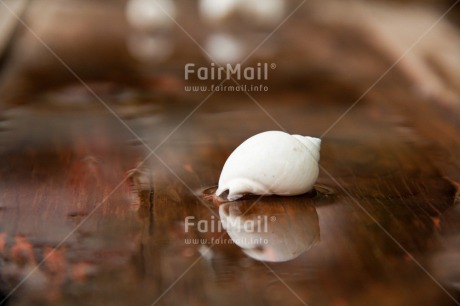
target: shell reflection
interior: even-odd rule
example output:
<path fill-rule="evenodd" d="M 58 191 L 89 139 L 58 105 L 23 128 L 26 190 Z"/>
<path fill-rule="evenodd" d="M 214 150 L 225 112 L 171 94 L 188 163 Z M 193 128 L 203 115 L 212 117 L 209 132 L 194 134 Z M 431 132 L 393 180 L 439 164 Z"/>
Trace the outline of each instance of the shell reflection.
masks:
<path fill-rule="evenodd" d="M 243 252 L 252 258 L 260 261 L 281 262 L 288 261 L 294 259 L 309 249 L 313 244 L 319 240 L 320 234 L 318 215 L 314 206 L 308 203 L 301 203 L 297 202 L 285 203 L 280 202 L 279 198 L 263 199 L 254 206 L 253 201 L 235 202 L 222 204 L 219 208 L 219 213 L 223 227 L 235 244 L 242 248 Z"/>

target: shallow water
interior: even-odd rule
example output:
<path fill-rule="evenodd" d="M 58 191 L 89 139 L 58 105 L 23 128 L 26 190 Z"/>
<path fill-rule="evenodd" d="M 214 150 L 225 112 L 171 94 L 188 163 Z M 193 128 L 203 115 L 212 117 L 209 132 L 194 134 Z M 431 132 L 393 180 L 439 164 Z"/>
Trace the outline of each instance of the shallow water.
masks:
<path fill-rule="evenodd" d="M 323 140 L 320 163 L 322 168 L 315 193 L 293 197 L 248 197 L 232 203 L 217 199 L 212 195 L 225 159 L 242 140 L 262 130 L 277 129 L 276 124 L 252 102 L 235 96 L 231 103 L 215 98 L 195 112 L 181 127 L 174 129 L 195 105 L 173 106 L 158 102 L 154 115 L 130 116 L 125 121 L 145 143 L 138 140 L 117 120 L 99 109 L 73 111 L 25 108 L 11 119 L 9 144 L 2 154 L 2 205 L 1 209 L 5 288 L 12 288 L 35 267 L 39 266 L 13 296 L 13 304 L 28 304 L 38 300 L 57 305 L 86 305 L 135 303 L 140 305 L 199 304 L 265 304 L 316 305 L 344 303 L 363 305 L 377 301 L 379 305 L 422 302 L 449 304 L 450 297 L 430 278 L 441 270 L 439 282 L 451 295 L 456 291 L 453 272 L 444 277 L 444 264 L 439 264 L 440 253 L 439 218 L 453 205 L 455 190 L 452 184 L 444 179 L 433 162 L 427 163 L 428 153 L 420 154 L 423 143 L 387 120 L 392 116 L 368 117 L 379 105 L 361 105 Z M 341 111 L 340 107 L 319 107 L 308 102 L 296 104 L 294 99 L 288 108 L 271 102 L 272 96 L 259 98 L 267 112 L 275 115 L 279 123 L 289 131 L 316 136 Z M 149 152 L 147 145 L 155 152 L 138 169 L 134 170 Z M 424 288 L 417 297 L 409 293 L 416 288 Z M 52 285 L 53 289 L 42 291 Z"/>

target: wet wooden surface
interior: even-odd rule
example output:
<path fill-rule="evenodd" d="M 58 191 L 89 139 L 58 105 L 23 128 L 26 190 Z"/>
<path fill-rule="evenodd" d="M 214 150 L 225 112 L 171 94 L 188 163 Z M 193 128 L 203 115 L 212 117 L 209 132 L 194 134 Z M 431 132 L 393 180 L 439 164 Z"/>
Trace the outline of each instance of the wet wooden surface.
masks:
<path fill-rule="evenodd" d="M 126 121 L 145 142 L 144 146 L 112 116 L 97 108 L 87 112 L 58 112 L 31 108 L 19 114 L 9 132 L 16 135 L 2 154 L 1 173 L 1 241 L 3 293 L 15 290 L 9 300 L 13 304 L 45 303 L 55 305 L 124 305 L 129 302 L 138 305 L 212 304 L 271 305 L 287 304 L 292 305 L 454 305 L 458 295 L 457 245 L 446 237 L 458 230 L 457 187 L 446 175 L 456 164 L 443 168 L 450 151 L 431 147 L 439 139 L 429 139 L 411 126 L 400 123 L 410 119 L 400 109 L 369 102 L 359 106 L 323 139 L 320 163 L 322 167 L 315 194 L 292 197 L 250 198 L 232 203 L 221 203 L 211 196 L 225 159 L 242 140 L 260 131 L 280 128 L 256 105 L 242 94 L 231 97 L 214 96 L 175 131 L 175 128 L 195 106 L 193 99 L 186 106 L 164 105 L 155 114 Z M 257 97 L 264 107 L 286 131 L 319 136 L 344 109 L 333 105 L 319 106 L 306 95 L 273 94 Z M 230 237 L 226 231 L 201 231 L 196 224 L 200 220 L 217 224 L 221 217 L 239 216 L 267 221 L 270 234 L 239 233 Z M 269 243 L 260 247 L 231 243 L 231 237 L 235 241 L 247 239 L 267 239 Z M 186 226 L 186 217 L 193 217 L 195 224 Z M 150 152 L 146 146 L 155 151 L 141 164 Z"/>
<path fill-rule="evenodd" d="M 60 14 L 45 14 L 47 23 L 30 15 L 28 22 L 45 39 L 84 81 L 83 86 L 27 32 L 12 46 L 0 86 L 2 108 L 9 109 L 0 124 L 0 305 L 435 305 L 458 305 L 460 301 L 460 213 L 459 204 L 460 160 L 460 127 L 457 109 L 438 96 L 425 97 L 414 90 L 407 70 L 395 68 L 370 91 L 366 91 L 395 61 L 358 30 L 328 25 L 296 15 L 250 63 L 273 55 L 278 65 L 265 84 L 271 89 L 266 93 L 186 92 L 183 86 L 200 82 L 183 80 L 183 62 L 192 60 L 203 64 L 204 56 L 185 34 L 174 32 L 176 48 L 171 60 L 153 66 L 154 74 L 138 68 L 124 47 L 125 26 L 122 22 L 107 32 L 101 16 L 123 16 L 120 10 L 109 11 L 100 3 L 88 16 L 85 4 L 74 11 L 60 7 Z M 247 197 L 231 203 L 213 196 L 223 164 L 234 148 L 247 138 L 266 129 L 322 137 L 320 176 L 312 193 L 294 197 Z M 239 218 L 256 224 L 266 232 L 237 231 L 227 225 Z M 81 31 L 87 34 L 77 45 L 60 39 Z M 62 28 L 50 26 L 69 18 L 76 22 Z M 336 120 L 358 99 L 359 103 L 336 124 Z M 79 28 L 81 14 L 90 20 Z M 274 55 L 263 53 L 276 45 Z M 305 8 L 306 16 L 315 15 Z M 88 52 L 95 43 L 96 52 Z"/>

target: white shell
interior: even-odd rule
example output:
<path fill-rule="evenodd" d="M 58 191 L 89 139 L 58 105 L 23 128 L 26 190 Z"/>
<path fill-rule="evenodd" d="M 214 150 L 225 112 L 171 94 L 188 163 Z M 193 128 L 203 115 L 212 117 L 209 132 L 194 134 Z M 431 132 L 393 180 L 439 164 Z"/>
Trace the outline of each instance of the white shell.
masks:
<path fill-rule="evenodd" d="M 321 140 L 317 138 L 289 134 L 278 131 L 268 131 L 256 135 L 248 139 L 235 149 L 225 163 L 219 180 L 219 184 L 216 194 L 221 195 L 224 191 L 229 190 L 228 200 L 232 201 L 241 197 L 245 194 L 268 195 L 274 194 L 279 195 L 298 195 L 310 191 L 318 177 L 319 169 L 318 165 Z"/>

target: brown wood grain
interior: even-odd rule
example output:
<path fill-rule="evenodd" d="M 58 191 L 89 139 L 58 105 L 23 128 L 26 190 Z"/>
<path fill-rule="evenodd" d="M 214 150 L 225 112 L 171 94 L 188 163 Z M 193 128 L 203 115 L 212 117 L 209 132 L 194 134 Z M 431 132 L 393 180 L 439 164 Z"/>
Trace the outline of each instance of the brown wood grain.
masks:
<path fill-rule="evenodd" d="M 13 304 L 23 305 L 36 301 L 59 305 L 139 304 L 210 304 L 275 305 L 280 303 L 334 305 L 343 303 L 361 305 L 451 304 L 451 298 L 433 281 L 432 277 L 455 298 L 455 291 L 430 260 L 441 251 L 439 233 L 455 200 L 456 187 L 438 165 L 443 162 L 439 152 L 450 153 L 440 144 L 435 152 L 428 149 L 427 141 L 435 141 L 413 128 L 395 125 L 394 121 L 409 117 L 396 106 L 382 108 L 377 102 L 360 105 L 323 139 L 320 164 L 322 168 L 315 196 L 251 198 L 233 203 L 227 209 L 251 216 L 279 216 L 279 221 L 270 230 L 285 243 L 296 240 L 300 246 L 307 237 L 317 237 L 295 258 L 285 262 L 260 262 L 249 257 L 225 232 L 203 232 L 194 228 L 185 232 L 185 217 L 193 216 L 195 221 L 218 222 L 221 202 L 211 195 L 226 157 L 242 140 L 260 131 L 280 128 L 265 113 L 269 113 L 289 132 L 318 136 L 342 111 L 341 107 L 327 105 L 319 108 L 309 96 L 299 94 L 288 98 L 276 95 L 258 97 L 266 112 L 242 95 L 226 99 L 220 96 L 213 97 L 171 135 L 174 129 L 195 105 L 193 100 L 181 105 L 162 105 L 155 121 L 140 118 L 127 121 L 152 149 L 159 147 L 140 169 L 133 170 L 150 151 L 131 136 L 118 121 L 99 111 L 60 113 L 33 109 L 18 116 L 11 132 L 16 137 L 2 154 L 1 183 L 1 228 L 4 292 L 12 289 L 37 266 L 35 270 L 12 296 Z M 29 124 L 40 128 L 30 131 Z M 421 289 L 416 297 L 410 292 Z M 283 97 L 284 105 L 275 103 Z"/>
<path fill-rule="evenodd" d="M 126 25 L 121 22 L 105 33 L 104 16 L 122 18 L 122 9 L 105 10 L 101 2 L 93 12 L 86 4 L 75 11 L 64 9 L 42 29 L 46 43 L 55 46 L 94 91 L 91 95 L 28 32 L 19 40 L 5 70 L 0 108 L 27 102 L 23 108 L 13 109 L 0 126 L 0 301 L 7 297 L 5 305 L 402 305 L 458 305 L 460 300 L 459 232 L 460 133 L 457 108 L 433 97 L 424 99 L 413 88 L 405 70 L 395 68 L 360 100 L 360 96 L 395 60 L 361 28 L 313 18 L 316 12 L 325 12 L 321 7 L 306 8 L 273 38 L 278 67 L 266 83 L 271 89 L 266 93 L 185 93 L 182 68 L 185 61 L 207 64 L 200 49 L 176 29 L 174 56 L 151 70 L 133 63 L 125 48 Z M 258 132 L 281 129 L 293 133 L 322 137 L 321 170 L 314 192 L 294 197 L 246 197 L 232 203 L 213 195 L 225 159 L 243 141 Z M 201 231 L 196 222 L 215 225 L 228 216 L 252 220 L 262 217 L 269 233 L 229 233 L 226 229 Z M 190 16 L 182 20 L 201 43 L 214 29 L 202 30 Z M 269 245 L 234 243 L 237 238 L 268 238 L 274 241 Z M 88 33 L 80 43 L 69 42 L 70 33 Z M 46 19 L 31 16 L 30 25 L 34 28 Z M 355 101 L 359 102 L 341 121 L 335 122 Z M 69 18 L 69 27 L 49 26 Z M 262 48 L 251 61 L 266 58 Z M 195 224 L 186 230 L 187 218 L 192 218 Z M 21 52 L 32 50 L 31 57 L 23 58 Z M 98 98 L 106 102 L 110 109 L 104 108 Z"/>

